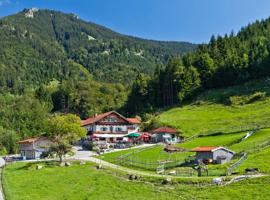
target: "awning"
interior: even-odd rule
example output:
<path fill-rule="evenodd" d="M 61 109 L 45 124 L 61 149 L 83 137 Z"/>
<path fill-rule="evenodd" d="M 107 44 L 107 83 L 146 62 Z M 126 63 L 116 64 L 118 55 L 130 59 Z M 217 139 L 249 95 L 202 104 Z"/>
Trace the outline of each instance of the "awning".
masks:
<path fill-rule="evenodd" d="M 125 134 L 93 134 L 92 138 L 93 137 L 100 138 L 120 138 L 125 136 Z"/>
<path fill-rule="evenodd" d="M 142 133 L 140 137 L 141 138 L 151 138 L 151 135 L 147 133 Z"/>
<path fill-rule="evenodd" d="M 126 135 L 125 136 L 125 137 L 134 138 L 140 137 L 140 134 L 138 133 L 131 133 Z"/>

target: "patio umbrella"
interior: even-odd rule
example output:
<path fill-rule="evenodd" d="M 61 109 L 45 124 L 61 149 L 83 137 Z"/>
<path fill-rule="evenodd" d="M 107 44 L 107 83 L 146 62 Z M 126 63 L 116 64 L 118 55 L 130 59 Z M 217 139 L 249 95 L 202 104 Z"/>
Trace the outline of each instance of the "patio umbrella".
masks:
<path fill-rule="evenodd" d="M 135 138 L 140 137 L 140 134 L 138 133 L 132 133 L 128 134 L 125 136 L 123 137 Z"/>

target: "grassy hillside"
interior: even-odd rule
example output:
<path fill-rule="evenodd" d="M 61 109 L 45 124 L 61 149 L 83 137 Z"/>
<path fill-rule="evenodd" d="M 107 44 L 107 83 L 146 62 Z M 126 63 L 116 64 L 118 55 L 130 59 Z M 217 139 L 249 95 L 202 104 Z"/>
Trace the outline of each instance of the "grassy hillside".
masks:
<path fill-rule="evenodd" d="M 216 186 L 207 186 L 203 184 L 193 184 L 189 181 L 190 184 L 185 184 L 181 182 L 179 184 L 168 186 L 161 184 L 162 180 L 152 180 L 150 184 L 134 181 L 128 181 L 125 175 L 111 173 L 107 170 L 96 170 L 92 164 L 80 165 L 74 165 L 70 167 L 57 167 L 48 165 L 44 168 L 40 170 L 35 170 L 35 164 L 31 163 L 16 163 L 7 166 L 4 173 L 4 188 L 7 200 L 29 200 L 33 199 L 38 200 L 56 200 L 60 199 L 73 200 L 77 199 L 92 200 L 98 200 L 102 199 L 107 200 L 120 199 L 135 200 L 143 200 L 145 199 L 154 200 L 158 199 L 163 200 L 190 199 L 220 199 L 224 200 L 231 199 L 268 199 L 270 192 L 270 183 L 268 177 L 238 182 L 224 187 Z"/>
<path fill-rule="evenodd" d="M 266 159 L 270 156 L 266 155 L 269 151 L 269 147 L 265 149 L 257 148 L 266 141 L 270 141 L 270 129 L 262 129 L 255 133 L 247 139 L 242 141 L 241 139 L 246 135 L 246 132 L 240 132 L 234 133 L 205 136 L 201 136 L 194 139 L 177 145 L 177 146 L 185 148 L 189 150 L 199 146 L 224 146 L 231 149 L 237 153 L 248 152 L 248 157 L 240 167 L 235 171 L 240 173 L 244 173 L 245 169 L 249 167 L 254 168 L 259 168 L 262 172 L 269 173 L 270 164 L 264 161 L 264 155 Z M 127 167 L 136 168 L 140 170 L 144 170 L 155 171 L 160 164 L 157 162 L 164 161 L 169 161 L 178 163 L 182 163 L 191 156 L 195 156 L 195 152 L 182 152 L 170 154 L 163 151 L 164 146 L 158 144 L 158 146 L 140 151 L 133 149 L 120 152 L 116 152 L 105 154 L 100 156 L 100 158 L 110 162 L 119 164 Z M 227 167 L 238 160 L 237 156 L 232 162 L 224 165 L 209 165 L 209 174 L 212 176 L 216 176 L 225 175 Z M 184 168 L 183 167 L 176 169 L 182 172 L 184 169 L 195 172 L 192 174 L 195 176 L 197 175 L 196 171 L 193 171 L 192 168 Z M 119 157 L 129 154 L 129 157 L 120 162 Z M 177 166 L 172 163 L 171 162 L 172 166 L 168 165 L 167 167 Z M 189 175 L 183 174 L 180 176 L 189 176 Z"/>
<path fill-rule="evenodd" d="M 163 125 L 171 126 L 183 131 L 183 135 L 187 137 L 199 134 L 206 134 L 218 132 L 225 132 L 229 133 L 231 132 L 252 129 L 258 126 L 265 127 L 270 127 L 270 100 L 269 96 L 270 88 L 269 79 L 264 80 L 256 81 L 245 84 L 241 86 L 230 87 L 225 89 L 221 89 L 208 91 L 199 96 L 196 100 L 189 104 L 183 106 L 170 109 L 160 114 L 157 118 Z M 265 97 L 257 99 L 251 100 L 258 92 L 262 93 Z"/>

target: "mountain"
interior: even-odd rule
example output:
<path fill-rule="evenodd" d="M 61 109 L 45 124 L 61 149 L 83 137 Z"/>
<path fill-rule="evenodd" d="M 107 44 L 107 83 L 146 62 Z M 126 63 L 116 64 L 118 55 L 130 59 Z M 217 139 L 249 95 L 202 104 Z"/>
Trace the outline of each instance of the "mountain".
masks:
<path fill-rule="evenodd" d="M 170 56 L 178 56 L 196 49 L 196 45 L 185 42 L 166 42 L 147 40 L 120 34 L 102 26 L 79 19 L 79 17 L 73 14 L 66 14 L 56 11 L 33 9 L 26 9 L 14 15 L 5 17 L 0 20 L 0 84 L 1 88 L 10 88 L 20 90 L 26 85 L 35 85 L 41 83 L 48 82 L 53 79 L 61 80 L 74 75 L 83 76 L 89 76 L 89 72 L 92 74 L 94 79 L 103 82 L 118 82 L 126 84 L 131 83 L 138 72 L 152 74 L 156 66 L 164 64 Z"/>

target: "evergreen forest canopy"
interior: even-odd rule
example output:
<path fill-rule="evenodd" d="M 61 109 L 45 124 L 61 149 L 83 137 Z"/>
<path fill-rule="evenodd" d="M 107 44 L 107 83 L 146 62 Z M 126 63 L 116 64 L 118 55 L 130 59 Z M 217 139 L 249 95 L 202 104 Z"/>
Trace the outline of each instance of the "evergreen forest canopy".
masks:
<path fill-rule="evenodd" d="M 166 42 L 147 40 L 124 35 L 118 33 L 99 25 L 81 20 L 77 16 L 49 10 L 27 9 L 17 14 L 0 19 L 0 78 L 1 76 L 0 87 L 3 90 L 9 90 L 13 92 L 20 92 L 27 86 L 35 87 L 42 83 L 47 83 L 54 79 L 59 81 L 72 77 L 76 74 L 80 77 L 81 73 L 86 73 L 91 74 L 94 80 L 109 83 L 121 83 L 125 85 L 131 84 L 138 72 L 148 74 L 152 74 L 156 65 L 166 63 L 170 56 L 176 56 L 194 50 L 197 46 L 190 43 L 184 42 Z"/>
<path fill-rule="evenodd" d="M 178 104 L 193 97 L 200 92 L 211 89 L 220 88 L 241 84 L 251 80 L 259 79 L 265 77 L 269 77 L 270 73 L 270 18 L 264 20 L 258 21 L 243 28 L 236 34 L 232 33 L 223 37 L 219 36 L 212 36 L 208 44 L 201 44 L 195 52 L 188 53 L 180 58 L 172 58 L 165 67 L 157 66 L 153 78 L 143 74 L 139 74 L 135 80 L 125 108 L 130 114 L 142 112 L 152 112 L 158 109 L 173 106 Z"/>

